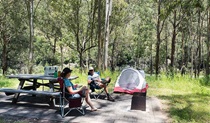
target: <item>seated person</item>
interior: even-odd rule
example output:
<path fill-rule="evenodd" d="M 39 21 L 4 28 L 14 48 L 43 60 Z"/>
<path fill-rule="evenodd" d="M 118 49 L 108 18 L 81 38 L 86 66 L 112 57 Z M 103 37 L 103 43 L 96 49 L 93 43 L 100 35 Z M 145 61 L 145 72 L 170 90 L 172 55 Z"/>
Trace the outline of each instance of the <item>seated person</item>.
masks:
<path fill-rule="evenodd" d="M 76 98 L 81 96 L 85 96 L 85 100 L 87 104 L 91 107 L 91 111 L 95 111 L 98 109 L 94 107 L 90 99 L 89 90 L 86 86 L 82 86 L 81 88 L 77 90 L 74 86 L 72 82 L 68 79 L 70 77 L 72 70 L 68 68 L 64 68 L 61 74 L 61 77 L 63 77 L 64 83 L 66 88 L 70 94 L 70 98 L 74 98 L 74 97 Z"/>
<path fill-rule="evenodd" d="M 111 79 L 108 77 L 105 79 L 101 79 L 99 74 L 95 72 L 94 73 L 94 68 L 92 67 L 89 68 L 88 79 L 88 83 L 90 86 L 90 88 L 94 93 L 95 89 L 99 89 L 104 88 L 105 92 L 106 92 L 107 98 L 109 101 L 114 101 L 114 100 L 110 95 L 108 92 L 107 84 L 105 83 L 110 83 Z"/>

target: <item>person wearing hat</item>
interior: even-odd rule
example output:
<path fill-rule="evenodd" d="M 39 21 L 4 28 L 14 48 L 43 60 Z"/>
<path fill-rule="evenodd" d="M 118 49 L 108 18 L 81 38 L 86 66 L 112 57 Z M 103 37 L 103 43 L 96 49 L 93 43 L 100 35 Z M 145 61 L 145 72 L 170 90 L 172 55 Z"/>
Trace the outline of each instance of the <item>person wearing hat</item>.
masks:
<path fill-rule="evenodd" d="M 108 92 L 108 87 L 107 89 L 108 82 L 109 84 L 111 80 L 108 76 L 106 79 L 101 79 L 99 74 L 95 72 L 94 73 L 94 68 L 92 67 L 89 68 L 88 77 L 88 84 L 90 85 L 90 89 L 91 89 L 93 93 L 95 90 L 95 89 L 99 89 L 104 88 L 105 91 L 107 96 L 107 100 L 111 101 L 115 101 L 114 100 L 110 95 Z"/>
<path fill-rule="evenodd" d="M 71 98 L 74 97 L 76 97 L 85 96 L 85 100 L 87 104 L 91 107 L 91 111 L 95 111 L 98 109 L 94 107 L 91 101 L 89 93 L 89 89 L 85 86 L 83 86 L 79 89 L 76 89 L 73 84 L 68 78 L 70 77 L 72 70 L 69 68 L 64 68 L 61 74 L 61 78 L 62 76 L 64 81 L 65 86 L 69 93 Z"/>

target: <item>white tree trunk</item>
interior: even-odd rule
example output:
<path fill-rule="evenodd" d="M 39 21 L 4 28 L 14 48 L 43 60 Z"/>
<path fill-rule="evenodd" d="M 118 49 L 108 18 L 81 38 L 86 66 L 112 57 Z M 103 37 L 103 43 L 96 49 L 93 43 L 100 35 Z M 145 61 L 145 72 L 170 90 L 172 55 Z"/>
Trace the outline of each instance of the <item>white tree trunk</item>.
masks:
<path fill-rule="evenodd" d="M 29 2 L 30 6 L 30 15 L 29 13 L 30 17 L 30 20 L 29 18 L 30 24 L 30 41 L 29 52 L 29 56 L 28 71 L 30 73 L 32 73 L 33 63 L 33 38 L 34 34 L 33 25 L 33 0 L 30 0 L 30 4 Z"/>
<path fill-rule="evenodd" d="M 109 38 L 109 17 L 111 14 L 112 0 L 106 0 L 106 10 L 105 25 L 105 38 L 104 53 L 104 70 L 106 70 L 108 65 L 108 52 Z"/>

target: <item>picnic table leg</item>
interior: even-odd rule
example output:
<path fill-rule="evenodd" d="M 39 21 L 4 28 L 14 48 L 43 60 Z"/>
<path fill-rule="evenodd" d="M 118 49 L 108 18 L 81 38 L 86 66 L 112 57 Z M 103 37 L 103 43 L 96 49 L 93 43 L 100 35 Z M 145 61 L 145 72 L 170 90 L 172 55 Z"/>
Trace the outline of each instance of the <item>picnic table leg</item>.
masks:
<path fill-rule="evenodd" d="M 33 90 L 36 91 L 37 87 L 37 79 L 34 79 L 33 84 Z M 36 95 L 31 95 L 34 97 L 36 97 Z"/>
<path fill-rule="evenodd" d="M 50 107 L 54 108 L 55 106 L 55 99 L 52 95 L 50 98 L 50 102 L 49 103 Z M 51 81 L 49 82 L 50 92 L 54 92 L 54 83 Z"/>
<path fill-rule="evenodd" d="M 16 104 L 19 97 L 20 93 L 16 93 L 14 96 L 12 103 Z M 20 81 L 19 85 L 17 89 L 19 90 L 22 89 L 22 88 L 24 84 L 25 80 L 21 79 L 18 81 Z"/>

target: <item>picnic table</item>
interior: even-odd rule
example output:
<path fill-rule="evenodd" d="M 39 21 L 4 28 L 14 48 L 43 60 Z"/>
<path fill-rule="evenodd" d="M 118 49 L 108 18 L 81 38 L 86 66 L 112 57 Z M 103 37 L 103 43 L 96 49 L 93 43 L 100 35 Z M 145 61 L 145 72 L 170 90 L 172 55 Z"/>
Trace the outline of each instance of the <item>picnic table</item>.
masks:
<path fill-rule="evenodd" d="M 60 94 L 60 92 L 54 92 L 56 84 L 58 85 L 58 83 L 57 78 L 52 77 L 54 76 L 48 76 L 32 74 L 19 74 L 17 75 L 7 75 L 8 78 L 15 78 L 19 80 L 19 84 L 17 88 L 18 89 L 2 88 L 1 87 L 0 92 L 10 93 L 15 94 L 13 98 L 12 103 L 17 103 L 20 93 L 28 93 L 33 95 L 34 96 L 39 95 L 43 95 L 50 96 L 50 100 L 49 102 L 50 106 L 54 107 L 55 105 L 55 96 L 59 96 Z M 41 91 L 36 90 L 41 86 L 49 87 L 49 91 L 44 91 L 44 89 Z M 78 78 L 77 76 L 73 76 L 68 79 L 72 80 Z M 25 81 L 26 83 L 26 81 L 31 83 L 31 86 L 26 86 Z M 50 82 L 46 83 L 43 83 L 43 80 L 47 80 Z M 38 80 L 42 80 L 42 82 L 38 82 Z"/>

